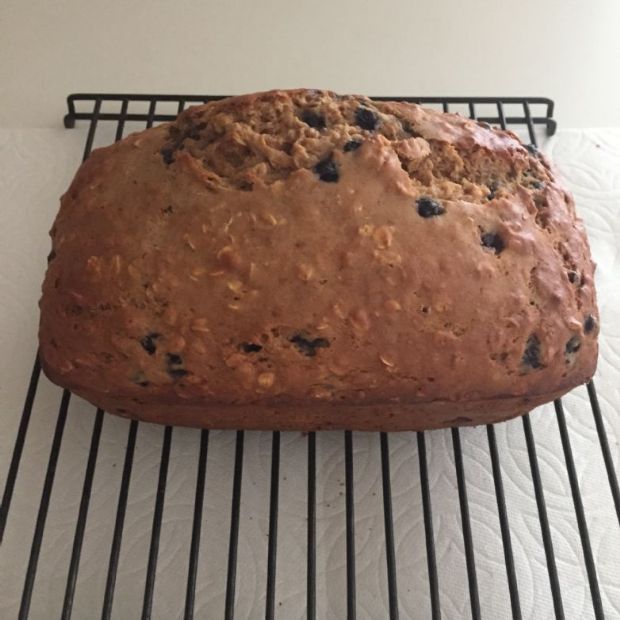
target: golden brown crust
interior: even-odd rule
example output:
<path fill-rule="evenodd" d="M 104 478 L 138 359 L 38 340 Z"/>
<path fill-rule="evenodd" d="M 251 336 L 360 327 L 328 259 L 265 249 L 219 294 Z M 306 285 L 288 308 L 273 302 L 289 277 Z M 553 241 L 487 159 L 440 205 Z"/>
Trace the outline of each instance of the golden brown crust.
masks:
<path fill-rule="evenodd" d="M 452 424 L 457 417 L 470 417 L 474 424 L 517 414 L 592 377 L 597 360 L 597 312 L 588 244 L 570 195 L 559 186 L 545 158 L 524 148 L 512 134 L 412 105 L 301 90 L 268 92 L 228 99 L 187 110 L 175 122 L 142 132 L 90 155 L 64 196 L 52 231 L 53 251 L 41 299 L 40 351 L 44 369 L 54 381 L 113 411 L 164 423 L 255 428 L 428 428 Z"/>

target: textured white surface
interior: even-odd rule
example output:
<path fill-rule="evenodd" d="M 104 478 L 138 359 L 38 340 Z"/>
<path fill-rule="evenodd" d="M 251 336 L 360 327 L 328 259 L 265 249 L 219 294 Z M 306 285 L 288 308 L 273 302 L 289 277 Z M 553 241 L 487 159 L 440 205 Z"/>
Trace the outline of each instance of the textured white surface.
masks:
<path fill-rule="evenodd" d="M 68 183 L 80 158 L 85 132 L 84 126 L 71 130 L 0 130 L 0 196 L 4 217 L 0 235 L 0 483 L 4 483 L 36 346 L 37 301 L 48 245 L 47 233 L 60 195 Z M 620 130 L 561 131 L 547 146 L 572 191 L 588 229 L 596 262 L 602 329 L 597 386 L 616 468 L 620 459 L 620 390 L 617 373 L 620 360 Z M 30 617 L 46 620 L 60 615 L 94 415 L 92 406 L 72 397 L 42 546 Z M 43 378 L 39 386 L 0 557 L 0 618 L 16 617 L 61 393 Z M 579 388 L 563 400 L 605 609 L 609 618 L 620 618 L 620 535 L 585 388 Z M 496 426 L 523 617 L 538 620 L 552 617 L 552 600 L 521 420 Z M 531 414 L 565 610 L 566 618 L 593 618 L 592 604 L 555 415 L 548 405 Z M 154 619 L 182 617 L 194 499 L 199 433 L 192 430 L 174 429 L 153 608 Z M 431 617 L 417 448 L 414 434 L 390 435 L 391 468 L 400 618 L 421 619 Z M 105 416 L 75 596 L 73 619 L 89 619 L 100 615 L 128 428 L 127 421 Z M 354 434 L 357 588 L 358 619 L 387 618 L 387 589 L 379 435 Z M 343 434 L 322 432 L 317 438 L 317 618 L 345 618 L 346 589 Z M 482 613 L 485 618 L 511 618 L 505 567 L 485 428 L 461 431 Z M 236 601 L 236 618 L 264 617 L 271 438 L 269 433 L 246 433 Z M 140 616 L 163 429 L 141 424 L 139 428 L 112 617 L 122 619 Z M 285 432 L 282 442 L 277 568 L 276 616 L 286 620 L 305 617 L 306 505 L 306 437 Z M 426 433 L 442 613 L 449 620 L 469 616 L 469 598 L 452 445 L 449 431 Z M 235 433 L 212 432 L 209 443 L 205 505 L 197 586 L 196 617 L 209 619 L 223 616 Z M 112 137 L 102 128 L 96 142 L 107 143 Z"/>

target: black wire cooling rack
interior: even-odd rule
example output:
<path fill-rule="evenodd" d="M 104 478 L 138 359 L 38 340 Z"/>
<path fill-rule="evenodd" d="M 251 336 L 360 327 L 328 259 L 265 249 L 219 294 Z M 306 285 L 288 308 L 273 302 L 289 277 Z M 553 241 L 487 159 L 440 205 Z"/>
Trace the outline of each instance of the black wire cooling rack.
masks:
<path fill-rule="evenodd" d="M 114 139 L 119 140 L 130 123 L 151 126 L 156 122 L 171 120 L 187 105 L 215 100 L 218 96 L 97 94 L 69 95 L 65 127 L 72 128 L 78 120 L 90 123 L 84 150 L 84 160 L 92 150 L 98 128 L 115 126 Z M 376 97 L 412 101 L 448 111 L 457 111 L 470 117 L 516 131 L 526 141 L 536 145 L 541 129 L 549 135 L 555 133 L 554 104 L 547 98 Z M 65 389 L 60 402 L 23 582 L 19 618 L 28 619 L 47 519 L 71 396 Z M 61 618 L 71 618 L 104 421 L 104 411 L 96 410 L 79 504 L 73 531 Z M 555 618 L 565 618 L 564 606 L 534 432 L 529 414 L 521 418 L 542 541 L 541 557 L 545 561 Z M 90 617 L 111 618 L 139 423 L 133 420 L 129 425 L 112 538 L 107 561 L 107 573 L 103 601 L 93 602 Z M 554 407 L 595 618 L 604 618 L 603 602 L 562 401 L 557 400 Z M 380 471 L 389 618 L 412 617 L 412 610 L 403 610 L 399 602 L 399 576 L 394 531 L 390 435 L 379 433 Z M 271 433 L 267 552 L 264 579 L 264 607 L 250 617 L 277 617 L 276 581 L 280 496 L 281 432 Z M 304 618 L 317 619 L 317 493 L 317 433 L 309 433 L 305 439 L 307 465 Z M 210 433 L 204 429 L 200 434 L 187 575 L 183 577 L 183 618 L 194 618 L 199 564 L 201 534 L 204 526 L 206 470 Z M 153 606 L 173 428 L 164 427 L 145 575 L 139 577 L 143 590 L 141 618 L 154 617 Z M 228 520 L 228 555 L 222 569 L 225 573 L 224 618 L 235 618 L 236 586 L 243 473 L 245 431 L 236 431 L 230 515 L 221 515 Z M 342 437 L 344 455 L 345 549 L 346 585 L 344 610 L 348 619 L 357 618 L 357 598 L 355 484 L 352 431 L 344 431 Z M 486 431 L 508 588 L 511 617 L 522 618 L 522 610 L 495 426 L 487 425 Z M 418 432 L 411 446 L 417 445 L 431 615 L 433 619 L 443 617 L 436 557 L 436 543 L 427 456 L 427 433 Z M 453 427 L 451 434 L 471 612 L 473 619 L 482 617 L 461 436 L 463 431 Z M 19 519 L 20 515 L 9 513 L 20 469 L 28 466 L 22 458 L 40 377 L 40 364 L 35 360 L 8 469 L 0 514 L 0 541 L 4 535 L 9 517 Z M 586 388 L 615 510 L 620 525 L 620 492 L 595 386 L 591 381 Z"/>

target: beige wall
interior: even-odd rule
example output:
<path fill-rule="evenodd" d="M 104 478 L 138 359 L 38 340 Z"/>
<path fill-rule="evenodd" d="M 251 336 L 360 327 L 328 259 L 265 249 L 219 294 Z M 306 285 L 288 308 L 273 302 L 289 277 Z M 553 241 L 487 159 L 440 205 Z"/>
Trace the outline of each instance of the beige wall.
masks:
<path fill-rule="evenodd" d="M 460 94 L 545 95 L 556 99 L 558 119 L 563 127 L 620 125 L 620 0 L 526 0 L 416 1 L 316 0 L 307 3 L 290 0 L 243 1 L 199 0 L 174 1 L 0 0 L 0 126 L 49 126 L 58 125 L 64 111 L 64 95 L 77 91 L 235 93 L 279 87 L 308 86 L 372 94 Z"/>

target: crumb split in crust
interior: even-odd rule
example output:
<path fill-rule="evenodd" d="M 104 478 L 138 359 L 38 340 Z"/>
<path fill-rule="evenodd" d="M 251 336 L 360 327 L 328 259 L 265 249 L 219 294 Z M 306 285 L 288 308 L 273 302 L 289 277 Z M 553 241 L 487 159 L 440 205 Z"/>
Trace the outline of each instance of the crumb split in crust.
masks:
<path fill-rule="evenodd" d="M 525 412 L 526 402 L 539 402 L 541 395 L 558 394 L 590 378 L 596 365 L 598 321 L 589 248 L 570 195 L 559 185 L 545 157 L 510 134 L 470 120 L 404 103 L 380 102 L 322 91 L 296 90 L 235 97 L 188 109 L 174 122 L 131 135 L 116 144 L 92 152 L 64 196 L 52 233 L 53 246 L 41 301 L 40 351 L 43 367 L 53 380 L 118 413 L 174 424 L 215 425 L 217 407 L 261 415 L 261 422 L 248 420 L 247 427 L 275 427 L 284 415 L 287 428 L 311 428 L 317 408 L 349 410 L 350 428 L 425 428 L 457 422 L 445 416 L 470 403 L 484 403 L 468 424 L 491 420 L 493 404 L 507 416 Z M 377 423 L 382 406 L 394 414 Z"/>

